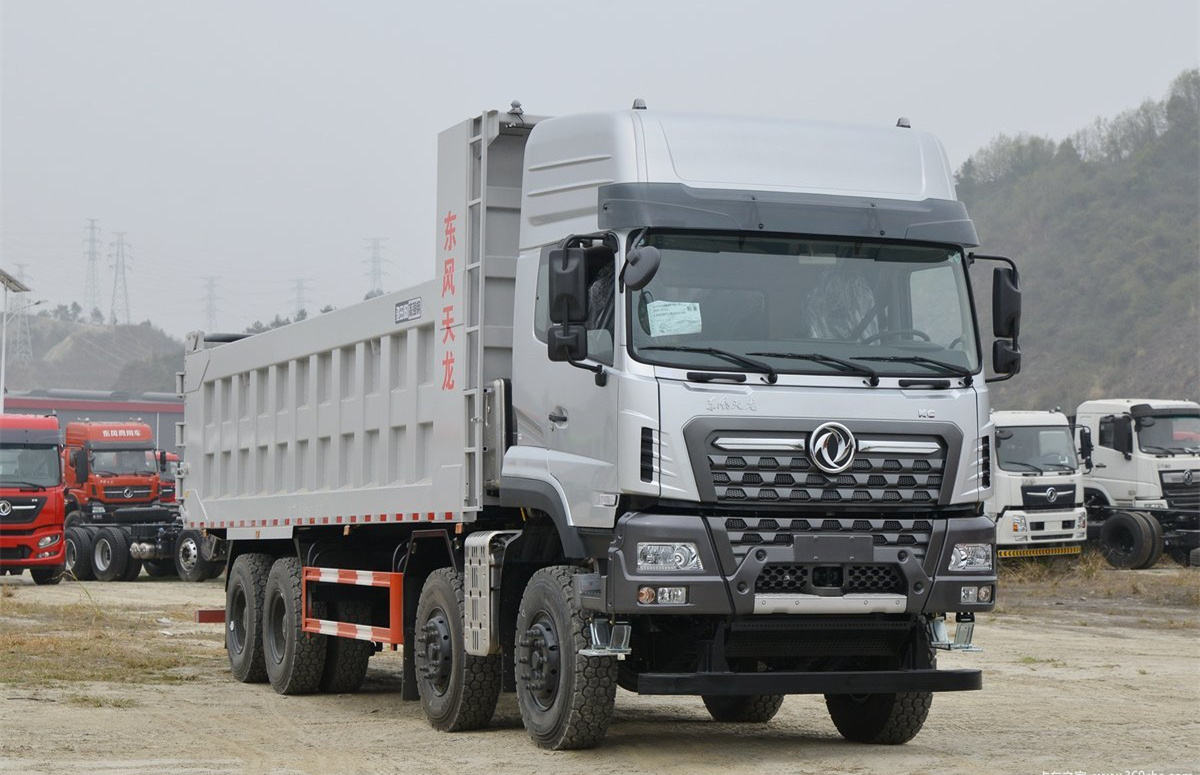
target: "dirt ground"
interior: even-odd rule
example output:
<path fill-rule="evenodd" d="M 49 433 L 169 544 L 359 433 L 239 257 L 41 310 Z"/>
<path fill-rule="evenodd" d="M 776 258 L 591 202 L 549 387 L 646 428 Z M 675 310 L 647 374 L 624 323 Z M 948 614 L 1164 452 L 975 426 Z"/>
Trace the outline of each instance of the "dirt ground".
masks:
<path fill-rule="evenodd" d="M 1200 772 L 1200 572 L 1165 565 L 1145 571 L 1092 570 L 1044 578 L 1040 569 L 1008 577 L 997 613 L 979 617 L 975 639 L 985 653 L 942 655 L 942 667 L 982 667 L 984 691 L 937 695 L 924 729 L 915 740 L 899 748 L 848 744 L 838 736 L 819 697 L 790 697 L 772 723 L 748 726 L 713 723 L 698 698 L 652 698 L 620 692 L 606 744 L 593 751 L 552 753 L 535 749 L 522 729 L 514 695 L 503 695 L 491 730 L 450 736 L 430 730 L 417 703 L 400 702 L 399 654 L 376 655 L 363 690 L 355 695 L 282 697 L 265 685 L 239 685 L 227 671 L 220 625 L 193 625 L 194 610 L 223 606 L 223 579 L 197 584 L 143 578 L 133 583 L 65 583 L 57 587 L 34 587 L 28 577 L 0 579 L 0 775 L 78 773 L 204 773 L 583 773 L 859 773 L 1177 773 Z"/>

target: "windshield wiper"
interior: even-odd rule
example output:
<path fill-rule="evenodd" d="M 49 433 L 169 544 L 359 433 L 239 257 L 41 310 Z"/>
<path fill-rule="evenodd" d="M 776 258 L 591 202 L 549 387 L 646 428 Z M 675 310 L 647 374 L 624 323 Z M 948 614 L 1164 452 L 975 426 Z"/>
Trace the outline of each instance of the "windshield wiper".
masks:
<path fill-rule="evenodd" d="M 1053 462 L 1051 463 L 1046 463 L 1047 466 L 1056 466 L 1060 467 L 1065 470 L 1072 471 L 1076 469 L 1068 464 Z"/>
<path fill-rule="evenodd" d="M 1008 465 L 1015 465 L 1024 466 L 1039 473 L 1045 473 L 1044 469 L 1032 464 L 1020 461 L 1004 461 L 1000 464 L 1002 468 Z"/>
<path fill-rule="evenodd" d="M 964 387 L 973 385 L 973 375 L 968 369 L 938 360 L 915 355 L 910 356 L 873 356 L 855 357 L 854 360 L 912 363 L 927 366 L 936 367 L 962 378 Z"/>
<path fill-rule="evenodd" d="M 91 473 L 100 476 L 114 477 L 120 474 L 108 471 L 104 471 L 93 469 Z"/>
<path fill-rule="evenodd" d="M 821 363 L 825 363 L 840 367 L 842 371 L 868 377 L 868 383 L 873 387 L 878 386 L 880 382 L 877 372 L 869 367 L 856 364 L 839 358 L 818 353 L 765 352 L 751 352 L 750 355 L 812 361 Z"/>
<path fill-rule="evenodd" d="M 1177 454 L 1176 453 L 1166 448 L 1159 446 L 1142 444 L 1141 447 L 1142 451 L 1162 453 L 1173 457 Z"/>
<path fill-rule="evenodd" d="M 695 347 L 679 345 L 660 345 L 639 348 L 643 351 L 669 351 L 708 354 L 749 367 L 753 370 L 765 374 L 769 384 L 775 384 L 779 378 L 775 369 L 767 364 L 734 352 L 711 347 Z"/>

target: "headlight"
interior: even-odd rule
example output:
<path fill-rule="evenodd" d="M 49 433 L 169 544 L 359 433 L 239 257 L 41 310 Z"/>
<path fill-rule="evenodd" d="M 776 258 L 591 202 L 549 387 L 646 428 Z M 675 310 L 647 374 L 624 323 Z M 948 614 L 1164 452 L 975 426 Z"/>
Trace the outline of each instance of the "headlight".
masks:
<path fill-rule="evenodd" d="M 1028 526 L 1026 517 L 1022 515 L 1015 515 L 1011 517 L 1012 531 L 1015 533 L 1022 533 L 1027 532 Z"/>
<path fill-rule="evenodd" d="M 991 571 L 993 566 L 992 557 L 992 545 L 985 543 L 981 544 L 970 543 L 966 544 L 955 544 L 948 567 L 948 571 Z"/>
<path fill-rule="evenodd" d="M 669 571 L 702 571 L 703 567 L 696 544 L 688 542 L 678 542 L 674 543 L 637 543 L 637 568 L 638 572 Z"/>
<path fill-rule="evenodd" d="M 50 535 L 44 536 L 38 540 L 37 545 L 38 548 L 42 548 L 53 545 L 59 541 L 61 537 L 58 533 Z"/>

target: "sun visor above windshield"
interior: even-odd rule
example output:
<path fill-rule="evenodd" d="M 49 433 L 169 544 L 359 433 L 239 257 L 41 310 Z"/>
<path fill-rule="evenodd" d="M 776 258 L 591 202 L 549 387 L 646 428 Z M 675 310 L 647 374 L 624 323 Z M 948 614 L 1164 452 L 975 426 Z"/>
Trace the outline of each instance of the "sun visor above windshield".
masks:
<path fill-rule="evenodd" d="M 599 228 L 612 230 L 646 227 L 747 231 L 909 240 L 974 247 L 979 244 L 976 230 L 960 201 L 933 199 L 914 201 L 793 193 L 697 188 L 677 183 L 616 183 L 598 188 Z"/>

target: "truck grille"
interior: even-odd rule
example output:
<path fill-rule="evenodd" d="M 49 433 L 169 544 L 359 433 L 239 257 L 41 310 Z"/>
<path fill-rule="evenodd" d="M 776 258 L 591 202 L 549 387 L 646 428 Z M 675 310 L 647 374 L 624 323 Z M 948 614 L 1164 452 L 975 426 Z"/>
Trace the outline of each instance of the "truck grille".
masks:
<path fill-rule="evenodd" d="M 118 486 L 104 487 L 104 494 L 105 498 L 111 500 L 128 500 L 133 501 L 150 499 L 152 494 L 152 487 L 144 485 L 126 487 Z M 127 490 L 130 494 L 126 495 Z"/>
<path fill-rule="evenodd" d="M 917 559 L 923 559 L 934 527 L 930 518 L 850 518 L 768 518 L 734 517 L 714 520 L 714 528 L 723 527 L 735 557 L 739 560 L 752 548 L 763 545 L 794 545 L 796 535 L 817 534 L 870 535 L 874 546 L 907 547 Z M 722 531 L 716 528 L 713 532 L 719 535 Z"/>
<path fill-rule="evenodd" d="M 1199 475 L 1191 485 L 1180 483 L 1163 485 L 1164 496 L 1170 509 L 1195 512 L 1200 511 L 1200 477 Z"/>
<path fill-rule="evenodd" d="M 760 594 L 789 594 L 812 593 L 819 589 L 826 591 L 840 589 L 842 593 L 875 593 L 906 594 L 905 582 L 894 565 L 882 564 L 834 566 L 827 565 L 769 564 L 764 567 L 755 583 L 755 593 Z"/>
<path fill-rule="evenodd" d="M 850 468 L 839 474 L 824 474 L 803 454 L 755 454 L 753 450 L 723 455 L 719 449 L 711 449 L 707 457 L 709 476 L 718 502 L 726 504 L 824 504 L 839 503 L 856 506 L 882 504 L 936 504 L 942 487 L 946 456 L 945 446 L 936 437 L 905 437 L 887 442 L 902 450 L 905 442 L 912 442 L 915 450 L 925 446 L 936 450 L 931 452 L 885 450 L 879 451 L 858 451 Z M 870 443 L 860 440 L 860 447 Z"/>
<path fill-rule="evenodd" d="M 31 523 L 36 519 L 46 501 L 46 498 L 24 497 L 0 497 L 0 501 L 9 503 L 8 509 L 0 507 L 0 525 L 14 525 Z"/>
<path fill-rule="evenodd" d="M 1075 504 L 1076 494 L 1076 487 L 1072 485 L 1034 485 L 1021 487 L 1022 506 L 1025 511 L 1050 510 L 1062 511 L 1073 509 Z M 1054 500 L 1050 501 L 1052 492 Z"/>

